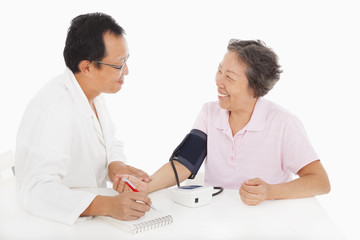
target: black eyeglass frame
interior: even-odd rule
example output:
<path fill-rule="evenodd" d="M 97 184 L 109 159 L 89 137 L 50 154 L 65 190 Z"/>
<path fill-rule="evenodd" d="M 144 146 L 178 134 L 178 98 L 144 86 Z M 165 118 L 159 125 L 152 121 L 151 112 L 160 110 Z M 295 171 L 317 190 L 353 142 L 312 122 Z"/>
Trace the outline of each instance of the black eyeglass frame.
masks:
<path fill-rule="evenodd" d="M 105 65 L 112 67 L 121 71 L 123 70 L 123 68 L 127 61 L 129 57 L 129 55 L 127 55 L 126 59 L 124 61 L 120 66 L 118 65 L 116 65 L 100 61 L 95 60 L 97 61 L 94 61 L 94 62 Z"/>

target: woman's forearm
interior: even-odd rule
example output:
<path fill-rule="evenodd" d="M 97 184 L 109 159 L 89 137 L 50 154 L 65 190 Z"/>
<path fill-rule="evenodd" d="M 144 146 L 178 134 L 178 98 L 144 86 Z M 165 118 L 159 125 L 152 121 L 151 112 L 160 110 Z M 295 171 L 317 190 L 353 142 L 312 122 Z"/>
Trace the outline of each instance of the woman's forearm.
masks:
<path fill-rule="evenodd" d="M 286 183 L 278 184 L 273 184 L 269 186 L 268 200 L 273 199 L 286 199 L 299 198 L 310 197 L 323 194 L 329 193 L 331 188 L 327 174 L 324 172 L 320 174 L 305 174 L 294 180 Z"/>
<path fill-rule="evenodd" d="M 167 188 L 175 185 L 176 183 L 176 177 L 170 162 L 169 162 L 165 164 L 157 171 L 151 176 L 152 180 L 149 183 L 149 193 L 152 192 L 165 188 Z M 176 168 L 180 183 L 181 182 L 185 180 L 189 177 L 191 173 L 185 166 L 180 163 L 176 161 L 174 161 L 175 168 Z"/>

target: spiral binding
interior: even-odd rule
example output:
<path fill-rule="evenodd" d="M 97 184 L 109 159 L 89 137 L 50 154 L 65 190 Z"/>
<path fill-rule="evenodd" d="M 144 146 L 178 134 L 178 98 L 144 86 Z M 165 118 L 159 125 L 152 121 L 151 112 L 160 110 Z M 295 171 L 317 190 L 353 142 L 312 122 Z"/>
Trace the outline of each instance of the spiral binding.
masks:
<path fill-rule="evenodd" d="M 166 216 L 154 219 L 144 222 L 136 224 L 134 224 L 135 229 L 135 233 L 139 233 L 142 232 L 152 229 L 167 225 L 173 222 L 173 220 L 172 216 L 168 215 Z"/>

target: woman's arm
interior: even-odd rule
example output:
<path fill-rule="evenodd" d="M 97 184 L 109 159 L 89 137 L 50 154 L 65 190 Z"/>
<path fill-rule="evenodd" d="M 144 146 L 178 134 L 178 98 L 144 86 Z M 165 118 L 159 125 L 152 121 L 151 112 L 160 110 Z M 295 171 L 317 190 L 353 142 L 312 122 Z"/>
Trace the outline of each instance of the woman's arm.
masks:
<path fill-rule="evenodd" d="M 122 192 L 131 191 L 131 189 L 121 180 L 123 177 L 127 178 L 130 182 L 134 184 L 136 188 L 140 191 L 149 193 L 165 188 L 167 188 L 176 184 L 176 180 L 175 175 L 170 162 L 165 164 L 151 176 L 151 181 L 147 183 L 131 175 L 117 174 L 114 178 L 113 185 L 113 189 L 121 193 Z M 181 182 L 185 180 L 189 177 L 191 173 L 185 166 L 178 162 L 174 160 L 174 164 L 178 174 L 179 180 Z"/>
<path fill-rule="evenodd" d="M 262 180 L 258 178 L 248 180 L 244 182 L 241 186 L 239 191 L 241 199 L 245 204 L 252 205 L 256 205 L 265 200 L 282 199 L 288 199 L 310 197 L 323 194 L 329 193 L 331 188 L 329 180 L 327 174 L 319 159 L 305 166 L 297 172 L 299 178 L 286 183 L 276 184 L 268 184 Z"/>
<path fill-rule="evenodd" d="M 150 177 L 153 179 L 149 183 L 149 193 L 152 192 L 165 188 L 167 188 L 175 185 L 176 183 L 176 179 L 175 174 L 171 165 L 171 162 L 169 162 L 165 164 Z M 179 182 L 183 182 L 185 180 L 190 176 L 191 172 L 185 166 L 180 163 L 176 161 L 173 161 L 174 164 L 179 178 Z"/>
<path fill-rule="evenodd" d="M 329 193 L 331 188 L 327 174 L 319 159 L 307 165 L 298 171 L 299 178 L 296 179 L 287 183 L 271 185 L 270 189 L 270 193 L 268 197 L 270 199 L 298 198 L 310 197 L 323 194 Z"/>

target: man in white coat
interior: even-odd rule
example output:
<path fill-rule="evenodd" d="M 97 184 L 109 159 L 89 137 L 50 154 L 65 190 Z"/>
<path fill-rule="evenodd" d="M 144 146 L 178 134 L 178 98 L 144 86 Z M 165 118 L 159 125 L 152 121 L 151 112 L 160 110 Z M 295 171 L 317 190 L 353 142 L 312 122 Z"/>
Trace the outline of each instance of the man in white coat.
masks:
<path fill-rule="evenodd" d="M 103 98 L 102 93 L 115 93 L 120 90 L 124 82 L 124 78 L 128 73 L 128 67 L 126 63 L 129 53 L 123 29 L 110 16 L 100 13 L 92 13 L 78 16 L 72 20 L 68 33 L 64 50 L 64 57 L 67 67 L 64 73 L 47 83 L 36 95 L 28 105 L 21 122 L 17 138 L 15 162 L 17 183 L 24 206 L 31 214 L 69 224 L 73 224 L 82 216 L 107 215 L 123 220 L 133 220 L 142 216 L 148 211 L 151 200 L 145 193 L 133 192 L 122 193 L 116 196 L 102 196 L 74 189 L 88 187 L 93 188 L 106 187 L 107 175 L 112 181 L 117 173 L 136 175 L 148 183 L 151 179 L 145 172 L 124 164 L 123 144 L 114 138 L 114 129 Z"/>

